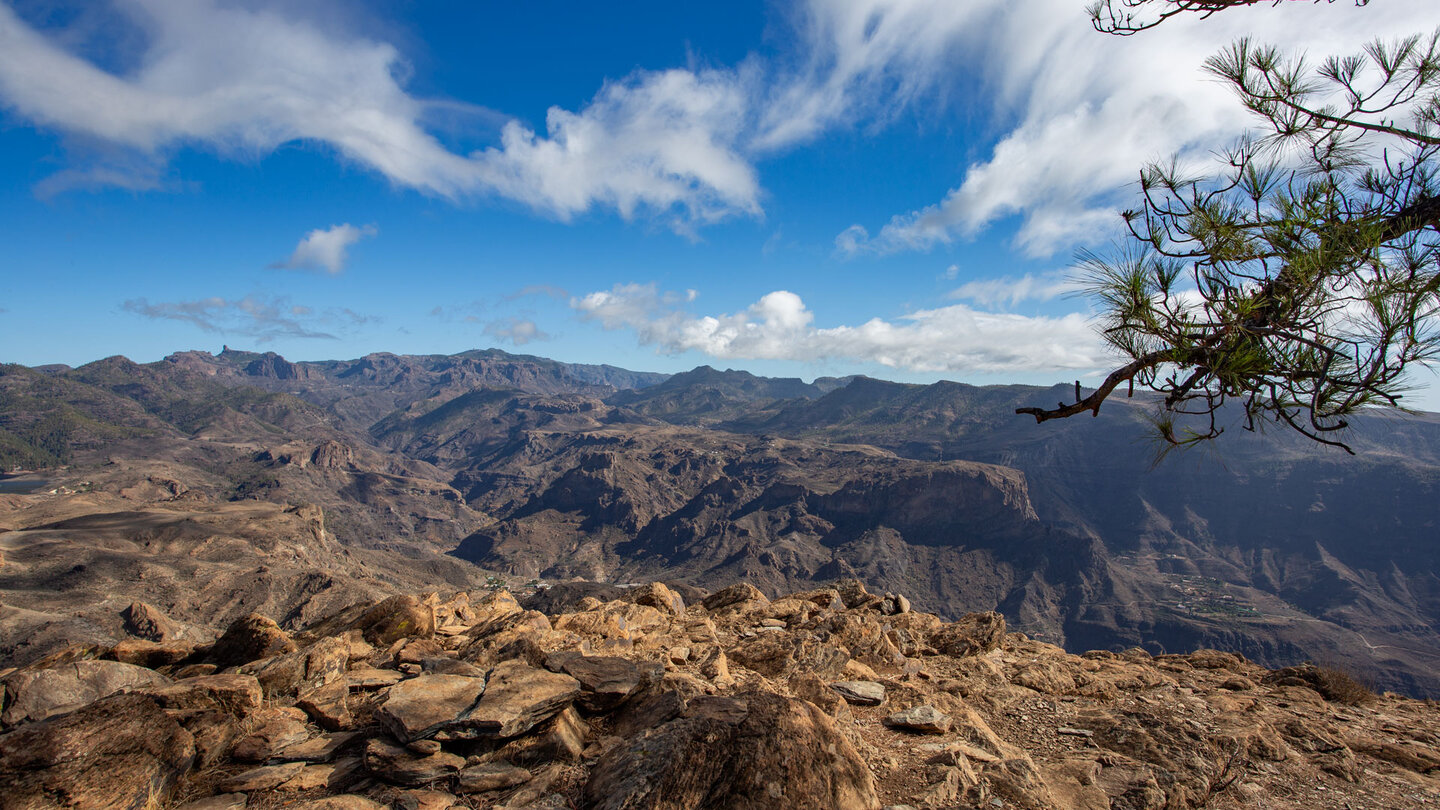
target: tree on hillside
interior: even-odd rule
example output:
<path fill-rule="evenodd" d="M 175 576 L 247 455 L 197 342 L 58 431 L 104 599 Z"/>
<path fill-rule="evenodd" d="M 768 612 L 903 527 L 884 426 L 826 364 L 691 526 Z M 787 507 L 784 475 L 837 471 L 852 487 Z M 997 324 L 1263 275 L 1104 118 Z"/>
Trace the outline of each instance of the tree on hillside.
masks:
<path fill-rule="evenodd" d="M 1097 410 L 1119 386 L 1147 388 L 1164 396 L 1158 427 L 1164 440 L 1183 447 L 1223 433 L 1216 412 L 1231 402 L 1242 407 L 1247 430 L 1275 422 L 1324 444 L 1350 449 L 1336 437 L 1356 411 L 1371 406 L 1401 407 L 1408 369 L 1433 362 L 1440 350 L 1436 311 L 1440 304 L 1440 204 L 1434 171 L 1440 143 L 1440 36 L 1439 32 L 1391 43 L 1373 42 L 1358 55 L 1328 58 L 1317 65 L 1243 39 L 1207 61 L 1205 70 L 1230 85 L 1263 126 L 1255 135 L 1222 155 L 1218 173 L 1208 177 L 1175 160 L 1142 169 L 1140 208 L 1123 213 L 1131 238 L 1109 255 L 1083 254 L 1081 263 L 1090 292 L 1103 303 L 1102 336 L 1128 360 L 1089 395 L 1052 409 L 1020 408 L 1039 422 Z M 1244 2 L 1189 3 L 1166 0 L 1169 6 L 1226 6 Z M 1133 6 L 1144 0 L 1109 0 Z"/>
<path fill-rule="evenodd" d="M 1171 17 L 1182 14 L 1197 14 L 1203 18 L 1227 9 L 1266 3 L 1278 5 L 1286 0 L 1098 0 L 1087 9 L 1095 28 L 1100 32 L 1125 36 L 1155 27 Z M 1357 6 L 1367 5 L 1370 0 L 1354 0 Z M 1316 3 L 1322 0 L 1311 0 Z"/>

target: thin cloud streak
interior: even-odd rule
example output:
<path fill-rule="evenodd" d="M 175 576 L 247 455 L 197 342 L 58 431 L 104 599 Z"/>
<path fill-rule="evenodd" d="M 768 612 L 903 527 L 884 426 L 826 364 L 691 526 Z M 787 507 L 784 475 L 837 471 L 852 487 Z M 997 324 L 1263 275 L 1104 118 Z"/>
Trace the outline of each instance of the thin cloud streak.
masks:
<path fill-rule="evenodd" d="M 338 340 L 339 336 L 321 327 L 337 328 L 346 331 L 380 322 L 379 318 L 358 313 L 348 308 L 329 310 L 319 314 L 309 306 L 291 304 L 286 298 L 251 295 L 236 299 L 213 297 L 191 300 L 152 303 L 146 298 L 129 299 L 120 306 L 122 310 L 153 320 L 170 320 L 189 324 L 205 332 L 250 336 L 262 344 L 284 339 L 309 339 Z"/>

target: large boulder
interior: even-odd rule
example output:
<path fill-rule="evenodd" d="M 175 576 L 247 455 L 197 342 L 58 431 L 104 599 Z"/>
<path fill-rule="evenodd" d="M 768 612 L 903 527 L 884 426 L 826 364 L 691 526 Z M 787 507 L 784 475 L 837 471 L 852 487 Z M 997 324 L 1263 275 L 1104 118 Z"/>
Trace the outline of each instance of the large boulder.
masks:
<path fill-rule="evenodd" d="M 658 672 L 647 672 L 630 660 L 614 656 L 586 656 L 571 652 L 550 655 L 546 663 L 548 669 L 563 672 L 579 681 L 583 692 L 579 700 L 581 706 L 590 712 L 607 712 L 615 708 L 635 694 L 645 683 L 658 677 Z"/>
<path fill-rule="evenodd" d="M 76 660 L 62 665 L 21 669 L 4 677 L 4 710 L 0 717 L 0 724 L 8 728 L 22 723 L 40 720 L 76 709 L 104 697 L 121 692 L 164 687 L 171 683 L 170 679 L 149 669 L 116 661 L 90 660 Z"/>
<path fill-rule="evenodd" d="M 433 606 L 412 595 L 397 595 L 384 600 L 362 614 L 350 628 L 360 630 L 367 642 L 384 648 L 401 638 L 433 636 L 435 629 L 435 611 Z"/>
<path fill-rule="evenodd" d="M 147 603 L 138 601 L 132 603 L 121 612 L 124 628 L 127 633 L 138 638 L 156 642 L 175 640 L 182 637 L 182 628 L 157 608 Z"/>
<path fill-rule="evenodd" d="M 703 600 L 702 605 L 707 611 L 716 612 L 729 608 L 738 609 L 751 606 L 763 606 L 769 604 L 769 599 L 754 586 L 747 583 L 738 583 L 722 589 L 712 594 Z"/>
<path fill-rule="evenodd" d="M 498 665 L 490 672 L 483 696 L 464 718 L 465 736 L 474 734 L 506 738 L 522 734 L 568 707 L 581 691 L 580 683 L 573 677 L 530 667 L 517 661 L 507 661 Z"/>
<path fill-rule="evenodd" d="M 594 766 L 584 792 L 584 807 L 594 810 L 758 810 L 781 807 L 797 810 L 873 810 L 880 806 L 872 776 L 863 759 L 824 713 L 810 703 L 765 692 L 750 692 L 733 699 L 702 698 L 692 701 L 684 714 L 609 750 Z"/>
<path fill-rule="evenodd" d="M 929 643 L 943 654 L 960 657 L 983 654 L 998 648 L 1004 639 L 1006 624 L 1003 616 L 997 612 L 967 613 L 954 623 L 948 624 L 931 634 Z"/>
<path fill-rule="evenodd" d="M 268 657 L 294 652 L 297 648 L 287 633 L 272 620 L 260 614 L 250 614 L 234 622 L 216 642 L 209 652 L 209 660 L 222 669 L 233 666 L 237 666 Z"/>
<path fill-rule="evenodd" d="M 431 736 L 444 727 L 466 717 L 486 688 L 484 679 L 464 676 L 442 675 L 424 675 L 398 683 L 390 689 L 385 702 L 377 709 L 375 716 L 397 739 L 406 743 Z"/>
<path fill-rule="evenodd" d="M 5 810 L 52 810 L 57 807 L 78 810 L 138 810 L 164 804 L 183 775 L 192 767 L 196 752 L 192 736 L 151 699 L 134 693 L 104 699 L 64 716 L 26 725 L 0 736 L 0 801 Z"/>

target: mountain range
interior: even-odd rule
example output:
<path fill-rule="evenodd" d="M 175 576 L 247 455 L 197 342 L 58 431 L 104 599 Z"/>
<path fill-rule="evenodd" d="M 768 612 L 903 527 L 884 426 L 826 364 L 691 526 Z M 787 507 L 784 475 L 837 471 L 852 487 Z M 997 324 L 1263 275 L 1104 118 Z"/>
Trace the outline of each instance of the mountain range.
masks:
<path fill-rule="evenodd" d="M 0 658 L 35 658 L 65 640 L 117 633 L 119 608 L 143 594 L 198 632 L 224 626 L 261 602 L 294 627 L 349 598 L 439 585 L 580 578 L 613 583 L 660 580 L 711 590 L 744 580 L 773 595 L 851 576 L 945 617 L 998 608 L 1017 631 L 1074 650 L 1144 648 L 1155 654 L 1219 647 L 1275 668 L 1310 660 L 1343 668 L 1381 688 L 1440 698 L 1440 509 L 1440 416 L 1364 415 L 1350 431 L 1354 457 L 1278 431 L 1253 435 L 1236 427 L 1203 449 L 1157 458 L 1147 398 L 1112 400 L 1097 416 L 1038 425 L 1013 410 L 1073 397 L 1074 387 L 911 385 L 866 378 L 776 379 L 704 367 L 673 376 L 567 363 L 488 349 L 440 357 L 375 354 L 348 361 L 303 362 L 227 348 L 218 354 L 185 351 L 146 365 L 115 356 L 79 368 L 0 366 L 0 468 L 34 470 L 47 488 L 36 494 L 0 494 Z"/>

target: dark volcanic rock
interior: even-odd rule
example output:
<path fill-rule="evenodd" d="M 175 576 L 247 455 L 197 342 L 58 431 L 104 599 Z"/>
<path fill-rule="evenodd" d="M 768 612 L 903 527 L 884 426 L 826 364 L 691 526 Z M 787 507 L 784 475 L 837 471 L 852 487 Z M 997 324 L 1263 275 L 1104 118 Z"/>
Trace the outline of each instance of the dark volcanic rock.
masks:
<path fill-rule="evenodd" d="M 596 763 L 586 786 L 584 806 L 593 810 L 758 810 L 779 807 L 821 810 L 872 810 L 879 807 L 873 779 L 864 761 L 823 712 L 807 702 L 756 691 L 738 696 L 742 710 L 725 713 L 693 712 L 648 731 L 609 752 Z"/>

